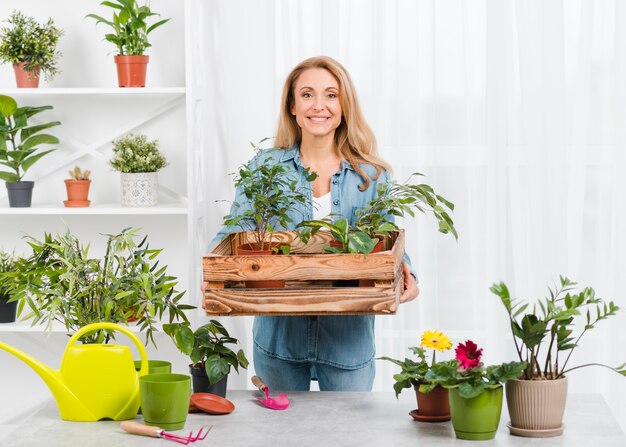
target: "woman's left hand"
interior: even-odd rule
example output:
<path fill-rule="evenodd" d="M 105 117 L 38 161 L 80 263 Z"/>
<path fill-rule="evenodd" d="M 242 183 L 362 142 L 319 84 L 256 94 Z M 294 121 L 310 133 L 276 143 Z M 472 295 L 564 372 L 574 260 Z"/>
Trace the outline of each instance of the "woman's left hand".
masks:
<path fill-rule="evenodd" d="M 418 297 L 420 291 L 415 278 L 410 272 L 407 264 L 404 261 L 402 267 L 403 268 L 404 280 L 404 291 L 400 298 L 400 304 L 405 303 L 413 300 Z"/>

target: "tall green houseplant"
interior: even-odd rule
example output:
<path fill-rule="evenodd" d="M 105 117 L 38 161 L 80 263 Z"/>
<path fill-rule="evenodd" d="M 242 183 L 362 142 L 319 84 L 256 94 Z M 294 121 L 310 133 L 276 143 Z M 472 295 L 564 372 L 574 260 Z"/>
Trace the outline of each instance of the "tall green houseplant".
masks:
<path fill-rule="evenodd" d="M 40 132 L 60 124 L 59 120 L 36 125 L 28 125 L 28 120 L 35 115 L 54 107 L 48 105 L 37 107 L 18 107 L 17 102 L 10 96 L 0 95 L 0 165 L 10 170 L 0 170 L 0 179 L 5 181 L 9 194 L 9 199 L 11 206 L 30 207 L 34 182 L 22 180 L 25 173 L 40 159 L 56 149 L 39 151 L 41 145 L 48 144 L 59 144 L 58 137 Z"/>

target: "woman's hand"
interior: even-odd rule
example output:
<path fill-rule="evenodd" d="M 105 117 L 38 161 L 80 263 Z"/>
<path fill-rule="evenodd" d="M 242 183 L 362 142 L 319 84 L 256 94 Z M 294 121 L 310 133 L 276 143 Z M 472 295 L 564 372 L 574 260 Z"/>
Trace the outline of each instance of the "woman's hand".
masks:
<path fill-rule="evenodd" d="M 404 280 L 404 291 L 400 298 L 400 304 L 405 303 L 413 300 L 418 297 L 420 291 L 415 278 L 410 272 L 407 264 L 404 261 L 402 267 L 403 268 Z"/>
<path fill-rule="evenodd" d="M 205 302 L 204 297 L 206 289 L 208 285 L 208 283 L 207 281 L 203 281 L 201 287 L 201 303 L 202 309 L 206 310 L 205 307 Z"/>

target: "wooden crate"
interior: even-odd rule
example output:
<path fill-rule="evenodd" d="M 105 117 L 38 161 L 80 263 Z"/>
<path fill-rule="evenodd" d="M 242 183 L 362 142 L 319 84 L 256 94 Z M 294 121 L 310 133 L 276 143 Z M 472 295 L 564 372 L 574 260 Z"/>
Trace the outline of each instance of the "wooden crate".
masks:
<path fill-rule="evenodd" d="M 252 242 L 252 233 L 242 232 L 230 234 L 203 259 L 204 280 L 209 283 L 205 293 L 205 307 L 207 315 L 342 315 L 395 314 L 404 283 L 402 265 L 404 250 L 404 230 L 392 233 L 385 241 L 384 251 L 367 255 L 323 253 L 323 249 L 331 239 L 329 232 L 320 232 L 305 246 L 296 236 L 297 232 L 287 231 L 277 233 L 279 240 L 292 244 L 290 255 L 255 256 L 238 256 L 233 254 L 237 245 Z M 285 288 L 263 289 L 245 288 L 245 280 L 286 280 Z M 375 279 L 375 287 L 333 287 L 333 280 Z"/>

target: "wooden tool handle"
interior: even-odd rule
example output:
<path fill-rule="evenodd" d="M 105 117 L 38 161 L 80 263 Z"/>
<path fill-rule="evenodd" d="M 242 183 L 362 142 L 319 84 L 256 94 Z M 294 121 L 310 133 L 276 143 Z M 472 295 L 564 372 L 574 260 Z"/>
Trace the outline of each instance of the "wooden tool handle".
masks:
<path fill-rule="evenodd" d="M 123 421 L 120 425 L 122 429 L 129 433 L 134 434 L 153 437 L 157 438 L 161 437 L 162 428 L 152 426 L 148 426 L 134 421 Z"/>
<path fill-rule="evenodd" d="M 262 380 L 259 376 L 255 375 L 256 376 L 252 376 L 251 380 L 254 386 L 256 386 L 259 390 L 263 392 L 268 388 L 267 386 Z"/>

